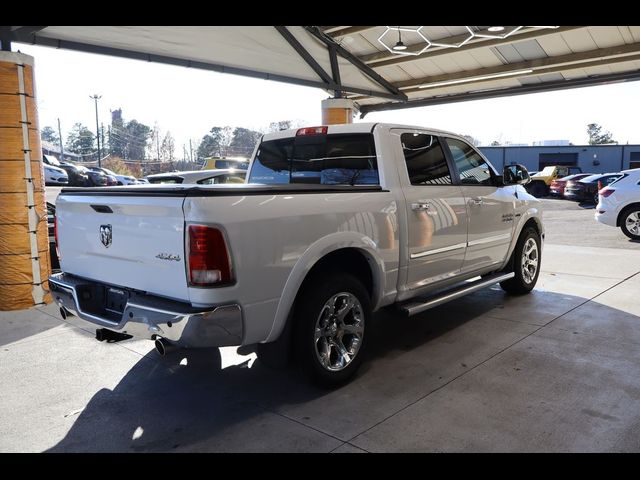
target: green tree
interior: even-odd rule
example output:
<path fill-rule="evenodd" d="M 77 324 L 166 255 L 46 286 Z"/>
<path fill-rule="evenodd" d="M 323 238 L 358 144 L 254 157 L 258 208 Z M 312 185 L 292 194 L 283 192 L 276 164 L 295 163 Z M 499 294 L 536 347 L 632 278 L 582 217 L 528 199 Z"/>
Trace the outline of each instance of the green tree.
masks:
<path fill-rule="evenodd" d="M 85 126 L 80 123 L 75 123 L 67 136 L 66 149 L 71 152 L 82 155 L 90 155 L 96 151 L 95 140 L 94 134 Z"/>
<path fill-rule="evenodd" d="M 109 152 L 111 155 L 125 159 L 141 160 L 145 159 L 145 151 L 147 147 L 147 142 L 151 133 L 151 128 L 138 122 L 134 119 L 126 123 L 122 116 L 122 109 L 112 110 L 112 121 L 109 130 Z"/>
<path fill-rule="evenodd" d="M 595 123 L 587 124 L 587 131 L 589 138 L 589 145 L 617 143 L 612 137 L 612 134 L 608 131 L 603 131 L 603 128 L 599 125 Z"/>
<path fill-rule="evenodd" d="M 49 126 L 45 126 L 40 132 L 42 141 L 45 141 L 53 143 L 58 144 L 60 140 L 58 135 L 55 130 L 51 127 Z"/>
<path fill-rule="evenodd" d="M 212 127 L 209 133 L 203 137 L 197 150 L 197 157 L 200 159 L 213 156 L 225 156 L 232 139 L 233 129 L 229 126 L 224 127 Z"/>
<path fill-rule="evenodd" d="M 151 133 L 151 128 L 133 119 L 125 124 L 125 130 L 127 138 L 126 141 L 126 154 L 125 159 L 140 160 L 145 159 L 145 152 L 147 144 L 147 141 Z"/>
<path fill-rule="evenodd" d="M 233 132 L 233 137 L 230 146 L 230 150 L 236 155 L 250 156 L 256 144 L 263 135 L 259 132 L 240 127 L 236 127 Z"/>

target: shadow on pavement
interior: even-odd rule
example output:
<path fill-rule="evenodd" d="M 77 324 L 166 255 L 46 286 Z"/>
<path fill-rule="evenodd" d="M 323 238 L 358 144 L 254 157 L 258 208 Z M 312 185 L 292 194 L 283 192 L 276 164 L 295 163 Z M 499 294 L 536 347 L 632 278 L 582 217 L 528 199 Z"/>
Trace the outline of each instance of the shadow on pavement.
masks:
<path fill-rule="evenodd" d="M 548 292 L 539 292 L 527 297 L 509 297 L 501 291 L 491 289 L 468 296 L 456 304 L 442 306 L 411 318 L 404 318 L 389 310 L 383 310 L 373 317 L 368 359 L 353 382 L 341 388 L 339 393 L 319 389 L 309 384 L 295 366 L 282 370 L 269 370 L 257 360 L 251 365 L 252 359 L 222 369 L 218 349 L 176 352 L 171 358 L 143 357 L 127 374 L 113 390 L 103 389 L 97 392 L 82 411 L 65 437 L 48 452 L 103 452 L 199 450 L 216 451 L 264 450 L 277 451 L 293 451 L 291 441 L 263 417 L 284 406 L 304 404 L 327 396 L 327 414 L 338 412 L 348 418 L 352 409 L 368 408 L 377 385 L 384 380 L 397 398 L 398 392 L 415 389 L 417 380 L 422 382 L 420 395 L 426 394 L 432 386 L 424 379 L 435 372 L 450 376 L 439 382 L 443 384 L 457 375 L 434 350 L 451 349 L 469 349 L 468 335 L 456 346 L 456 337 L 452 335 L 440 338 L 494 309 L 506 304 L 510 309 L 517 301 L 541 302 L 550 305 L 560 305 L 568 299 L 587 301 L 582 298 Z M 380 375 L 393 370 L 393 363 L 406 367 L 405 354 L 414 352 L 412 369 L 419 379 L 411 375 L 382 379 Z M 377 391 L 375 400 L 392 413 L 397 404 Z M 487 340 L 483 338 L 475 348 L 485 348 Z M 349 400 L 343 406 L 334 405 L 340 399 Z M 464 350 L 459 356 L 475 354 Z"/>

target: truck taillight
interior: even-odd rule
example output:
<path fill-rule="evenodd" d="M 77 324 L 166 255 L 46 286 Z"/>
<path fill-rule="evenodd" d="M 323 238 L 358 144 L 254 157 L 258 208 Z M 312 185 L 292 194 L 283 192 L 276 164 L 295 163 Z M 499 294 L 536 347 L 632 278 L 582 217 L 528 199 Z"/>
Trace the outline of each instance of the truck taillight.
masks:
<path fill-rule="evenodd" d="M 188 230 L 189 239 L 188 248 L 188 262 L 189 284 L 193 286 L 205 287 L 222 286 L 227 285 L 233 282 L 230 257 L 225 239 L 222 232 L 218 228 L 201 225 L 189 225 Z"/>
<path fill-rule="evenodd" d="M 603 197 L 605 198 L 611 195 L 616 190 L 610 189 L 604 189 L 598 192 Z"/>
<path fill-rule="evenodd" d="M 297 130 L 296 135 L 297 136 L 323 135 L 327 134 L 328 128 L 327 126 L 320 126 L 316 127 L 308 127 L 302 128 Z"/>

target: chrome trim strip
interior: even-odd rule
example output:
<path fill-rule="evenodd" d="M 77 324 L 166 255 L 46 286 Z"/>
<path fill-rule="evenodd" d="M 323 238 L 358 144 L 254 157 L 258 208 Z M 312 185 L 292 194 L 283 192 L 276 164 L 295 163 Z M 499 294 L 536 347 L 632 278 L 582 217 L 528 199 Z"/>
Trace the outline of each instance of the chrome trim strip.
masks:
<path fill-rule="evenodd" d="M 467 243 L 467 246 L 472 246 L 489 243 L 501 240 L 506 240 L 511 239 L 512 235 L 509 233 L 505 234 L 503 234 L 472 241 Z"/>
<path fill-rule="evenodd" d="M 468 245 L 465 243 L 461 243 L 454 245 L 440 248 L 411 254 L 410 257 L 412 259 L 420 258 L 426 256 L 446 252 L 464 248 Z"/>

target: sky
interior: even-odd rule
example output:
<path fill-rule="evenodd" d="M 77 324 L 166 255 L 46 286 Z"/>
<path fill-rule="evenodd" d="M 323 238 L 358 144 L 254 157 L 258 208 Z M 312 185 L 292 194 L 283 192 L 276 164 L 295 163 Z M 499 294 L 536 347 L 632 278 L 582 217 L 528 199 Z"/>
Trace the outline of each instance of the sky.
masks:
<path fill-rule="evenodd" d="M 124 121 L 134 119 L 152 127 L 157 123 L 162 132 L 170 131 L 176 142 L 176 153 L 179 157 L 183 146 L 201 138 L 214 126 L 240 126 L 257 130 L 266 128 L 271 121 L 292 120 L 309 125 L 319 125 L 321 121 L 321 100 L 329 97 L 328 92 L 318 89 L 207 71 L 15 43 L 12 48 L 33 56 L 35 60 L 37 98 L 41 127 L 52 126 L 57 130 L 57 118 L 61 121 L 64 138 L 75 122 L 81 122 L 95 132 L 95 107 L 90 95 L 97 94 L 103 96 L 98 102 L 99 119 L 106 129 L 110 121 L 110 110 L 122 108 Z M 640 144 L 640 131 L 637 120 L 637 107 L 640 103 L 640 81 L 434 106 L 372 113 L 355 121 L 403 123 L 447 130 L 477 138 L 483 146 L 494 141 L 531 144 L 535 140 L 568 140 L 575 144 L 587 144 L 586 125 L 597 122 L 613 134 L 613 138 L 620 143 Z"/>

